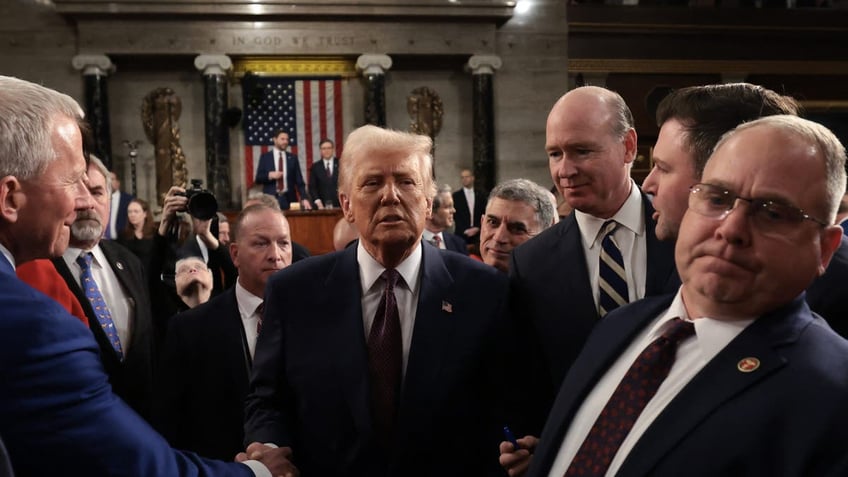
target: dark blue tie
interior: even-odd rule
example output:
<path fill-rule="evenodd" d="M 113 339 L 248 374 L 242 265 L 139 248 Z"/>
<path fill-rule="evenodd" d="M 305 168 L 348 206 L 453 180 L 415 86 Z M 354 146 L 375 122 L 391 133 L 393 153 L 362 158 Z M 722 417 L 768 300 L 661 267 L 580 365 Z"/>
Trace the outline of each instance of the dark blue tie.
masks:
<path fill-rule="evenodd" d="M 602 228 L 603 237 L 599 263 L 599 313 L 601 317 L 618 307 L 629 302 L 628 288 L 623 258 L 620 250 L 614 239 L 613 234 L 618 225 L 614 220 L 606 221 Z"/>
<path fill-rule="evenodd" d="M 80 280 L 86 296 L 94 311 L 99 323 L 119 357 L 123 360 L 123 355 L 120 340 L 109 310 L 96 282 L 93 277 L 91 270 L 91 265 L 93 257 L 91 253 L 87 252 L 82 252 L 77 260 L 81 270 Z"/>

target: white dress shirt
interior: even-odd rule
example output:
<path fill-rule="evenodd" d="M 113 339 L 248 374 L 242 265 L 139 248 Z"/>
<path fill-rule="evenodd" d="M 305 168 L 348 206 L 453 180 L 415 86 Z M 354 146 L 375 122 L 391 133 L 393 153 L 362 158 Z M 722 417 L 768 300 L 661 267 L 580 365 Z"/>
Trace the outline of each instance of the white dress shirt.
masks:
<path fill-rule="evenodd" d="M 474 217 L 475 213 L 474 211 L 475 203 L 475 196 L 473 188 L 467 188 L 463 187 L 463 191 L 466 199 L 469 211 L 469 215 L 471 219 L 469 223 L 472 227 L 477 224 L 480 219 L 479 217 Z"/>
<path fill-rule="evenodd" d="M 263 298 L 255 295 L 246 290 L 240 283 L 240 279 L 238 279 L 235 288 L 235 292 L 237 304 L 243 327 L 251 359 L 254 357 L 257 338 L 257 325 L 259 321 L 259 315 L 256 311 L 259 306 L 264 302 Z"/>
<path fill-rule="evenodd" d="M 119 338 L 124 356 L 129 351 L 131 340 L 131 333 L 134 316 L 134 300 L 127 294 L 98 244 L 89 251 L 93 257 L 91 268 L 92 275 L 107 306 Z M 76 261 L 84 250 L 72 247 L 68 247 L 62 257 L 74 277 L 76 284 L 82 288 L 80 276 L 81 268 Z"/>
<path fill-rule="evenodd" d="M 687 312 L 679 289 L 669 308 L 662 313 L 640 332 L 598 382 L 582 403 L 567 431 L 559 452 L 548 475 L 552 477 L 562 477 L 606 404 L 630 367 L 642 351 L 663 333 L 672 319 L 677 318 L 694 323 L 696 334 L 678 343 L 675 361 L 668 375 L 641 413 L 616 453 L 605 475 L 611 477 L 615 475 L 628 455 L 648 428 L 674 398 L 701 370 L 711 360 L 731 341 L 749 325 L 753 322 L 754 318 L 744 320 L 724 321 L 703 316 L 692 321 Z"/>
<path fill-rule="evenodd" d="M 430 231 L 425 228 L 423 232 L 423 239 L 428 242 L 433 243 L 433 239 L 437 236 L 439 237 L 439 248 L 445 250 L 446 248 L 444 237 L 442 232 L 434 233 Z"/>
<path fill-rule="evenodd" d="M 108 227 L 108 233 L 107 237 L 111 239 L 117 239 L 120 232 L 117 229 L 116 225 L 117 221 L 117 217 L 120 211 L 120 190 L 112 191 L 111 199 L 110 212 L 110 217 Z"/>
<path fill-rule="evenodd" d="M 603 224 L 608 220 L 614 220 L 620 224 L 613 234 L 616 243 L 620 249 L 625 266 L 625 270 L 628 288 L 628 302 L 632 302 L 645 297 L 647 266 L 646 225 L 643 211 L 642 196 L 637 186 L 631 180 L 631 192 L 618 212 L 609 219 L 601 219 L 576 210 L 575 215 L 581 234 L 593 296 L 597 309 L 600 295 L 599 286 L 599 262 L 603 236 L 601 232 Z"/>
<path fill-rule="evenodd" d="M 403 354 L 402 371 L 404 377 L 409 354 L 417 309 L 420 284 L 420 272 L 423 253 L 421 241 L 417 241 L 414 249 L 410 255 L 396 267 L 401 277 L 394 289 L 397 302 L 401 329 Z M 379 279 L 385 268 L 369 255 L 360 241 L 357 246 L 357 259 L 359 266 L 362 295 L 361 301 L 364 331 L 367 342 L 377 309 L 385 287 L 385 282 Z"/>

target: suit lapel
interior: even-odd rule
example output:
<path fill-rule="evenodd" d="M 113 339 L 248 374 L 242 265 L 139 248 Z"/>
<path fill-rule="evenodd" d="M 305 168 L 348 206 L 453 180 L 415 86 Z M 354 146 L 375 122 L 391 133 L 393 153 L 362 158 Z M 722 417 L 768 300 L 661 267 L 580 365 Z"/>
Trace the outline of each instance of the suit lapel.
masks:
<path fill-rule="evenodd" d="M 572 272 L 559 274 L 562 278 L 562 289 L 571 290 L 570 300 L 559 300 L 562 313 L 556 318 L 560 320 L 572 313 L 576 316 L 593 316 L 597 318 L 598 314 L 590 282 L 585 252 L 583 247 L 581 232 L 573 212 L 564 219 L 561 227 L 562 237 L 558 242 L 559 258 L 550 262 L 558 264 L 568 263 L 571 268 Z"/>
<path fill-rule="evenodd" d="M 806 306 L 800 297 L 789 305 L 760 318 L 744 330 L 698 373 L 669 404 L 651 425 L 630 453 L 621 468 L 621 475 L 649 475 L 656 464 L 703 421 L 722 405 L 781 370 L 787 363 L 787 358 L 777 350 L 776 346 L 797 340 L 802 329 L 810 322 L 809 315 L 798 315 Z M 755 357 L 761 361 L 755 372 L 739 372 L 738 367 L 739 361 L 747 357 Z"/>

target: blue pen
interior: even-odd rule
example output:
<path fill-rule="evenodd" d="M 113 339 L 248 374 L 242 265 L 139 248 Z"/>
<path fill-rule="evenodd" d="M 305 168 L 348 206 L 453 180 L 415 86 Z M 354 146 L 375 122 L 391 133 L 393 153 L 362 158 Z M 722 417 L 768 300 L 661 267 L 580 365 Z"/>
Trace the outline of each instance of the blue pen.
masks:
<path fill-rule="evenodd" d="M 519 450 L 521 448 L 520 447 L 514 435 L 508 426 L 504 426 L 503 429 L 504 435 L 507 441 L 509 441 L 514 447 L 515 451 Z"/>

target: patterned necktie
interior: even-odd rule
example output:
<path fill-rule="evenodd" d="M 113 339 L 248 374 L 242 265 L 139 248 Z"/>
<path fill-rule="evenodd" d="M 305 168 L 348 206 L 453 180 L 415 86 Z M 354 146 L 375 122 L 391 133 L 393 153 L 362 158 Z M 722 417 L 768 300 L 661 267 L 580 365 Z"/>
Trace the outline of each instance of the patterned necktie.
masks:
<path fill-rule="evenodd" d="M 605 223 L 602 228 L 603 238 L 601 248 L 599 264 L 599 315 L 602 317 L 619 306 L 628 303 L 629 297 L 623 258 L 620 250 L 614 239 L 613 234 L 618 225 L 615 221 L 611 220 Z"/>
<path fill-rule="evenodd" d="M 441 249 L 441 244 L 442 240 L 440 236 L 438 235 L 434 235 L 431 240 L 432 245 L 433 245 L 437 248 Z"/>
<path fill-rule="evenodd" d="M 258 317 L 256 328 L 257 339 L 261 332 L 264 316 L 264 302 L 256 308 L 255 312 Z"/>
<path fill-rule="evenodd" d="M 695 331 L 693 323 L 674 318 L 664 333 L 645 348 L 632 364 L 598 417 L 567 470 L 564 476 L 601 476 L 605 475 L 611 462 L 628 433 L 648 402 L 652 399 L 673 365 L 678 343 L 693 335 Z"/>
<path fill-rule="evenodd" d="M 400 389 L 403 352 L 398 308 L 394 290 L 400 275 L 395 269 L 386 269 L 381 276 L 385 283 L 385 288 L 378 306 L 370 331 L 367 345 L 372 401 L 372 415 L 376 436 L 385 447 L 389 448 L 393 438 L 393 432 Z"/>
<path fill-rule="evenodd" d="M 82 252 L 76 261 L 81 269 L 80 281 L 86 296 L 94 311 L 98 321 L 118 356 L 123 360 L 123 355 L 122 348 L 118 334 L 109 310 L 94 278 L 91 269 L 91 265 L 93 258 L 92 254 L 88 252 Z"/>
<path fill-rule="evenodd" d="M 328 178 L 331 178 L 332 176 L 332 161 L 325 161 L 325 170 Z"/>
<path fill-rule="evenodd" d="M 277 192 L 285 192 L 286 185 L 285 182 L 284 158 L 284 154 L 282 151 L 278 151 L 278 171 L 284 173 L 277 181 Z"/>

